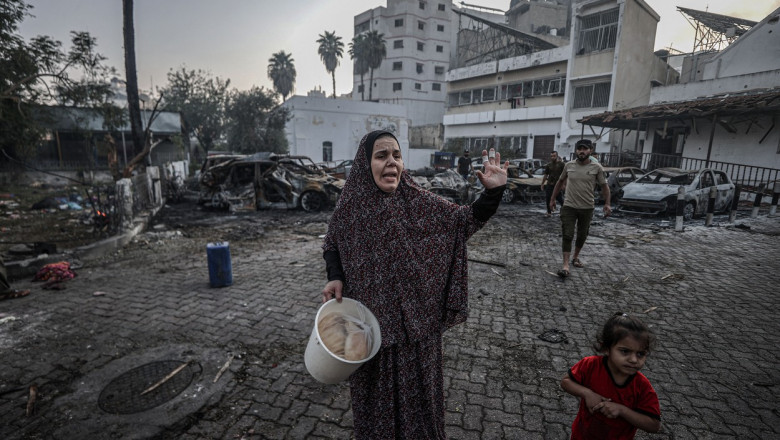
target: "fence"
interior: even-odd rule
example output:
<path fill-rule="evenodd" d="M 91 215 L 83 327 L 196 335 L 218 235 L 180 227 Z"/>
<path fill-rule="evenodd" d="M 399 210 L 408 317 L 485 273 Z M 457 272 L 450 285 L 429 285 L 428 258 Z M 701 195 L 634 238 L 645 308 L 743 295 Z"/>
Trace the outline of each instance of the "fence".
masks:
<path fill-rule="evenodd" d="M 701 159 L 696 159 L 673 155 L 666 155 L 651 153 L 645 153 L 642 158 L 641 168 L 649 171 L 657 168 L 668 167 L 674 167 L 689 170 L 694 170 L 704 168 L 709 168 L 722 171 L 728 175 L 735 184 L 743 185 L 744 190 L 755 190 L 763 183 L 766 190 L 772 190 L 774 182 L 780 180 L 780 170 L 771 168 L 737 164 Z"/>

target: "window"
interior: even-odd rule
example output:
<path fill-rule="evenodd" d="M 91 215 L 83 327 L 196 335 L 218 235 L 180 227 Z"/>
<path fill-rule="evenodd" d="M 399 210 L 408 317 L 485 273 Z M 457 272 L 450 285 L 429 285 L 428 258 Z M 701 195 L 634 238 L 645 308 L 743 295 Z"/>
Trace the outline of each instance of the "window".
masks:
<path fill-rule="evenodd" d="M 402 83 L 400 82 L 395 82 L 397 83 L 393 83 L 393 91 L 398 91 L 402 90 Z"/>
<path fill-rule="evenodd" d="M 361 85 L 358 85 L 358 93 L 362 93 L 364 91 L 364 87 L 361 83 Z"/>
<path fill-rule="evenodd" d="M 398 61 L 400 62 L 393 62 L 392 66 L 392 70 L 397 71 L 403 70 L 402 69 L 402 62 Z"/>
<path fill-rule="evenodd" d="M 404 25 L 404 20 L 402 19 L 395 19 L 394 24 L 395 27 L 403 27 Z"/>
<path fill-rule="evenodd" d="M 420 51 L 424 51 L 424 43 L 422 42 L 417 42 L 417 50 Z"/>
<path fill-rule="evenodd" d="M 421 63 L 417 63 L 416 66 L 416 71 L 418 74 L 422 74 L 423 72 L 423 64 Z"/>
<path fill-rule="evenodd" d="M 432 83 L 432 90 L 435 91 L 440 91 L 441 89 L 441 84 L 439 83 Z"/>
<path fill-rule="evenodd" d="M 609 49 L 614 49 L 616 45 L 617 27 L 620 9 L 616 8 L 611 10 L 582 17 L 581 20 L 581 28 L 579 36 L 580 54 Z"/>
<path fill-rule="evenodd" d="M 437 31 L 440 32 L 444 32 L 444 25 L 437 25 Z"/>
<path fill-rule="evenodd" d="M 459 93 L 459 96 L 458 105 L 464 105 L 469 104 L 472 102 L 471 97 L 471 92 L 470 90 L 468 91 L 464 91 Z"/>
<path fill-rule="evenodd" d="M 425 8 L 426 2 L 422 1 L 420 1 L 419 4 L 419 9 L 424 10 Z"/>
<path fill-rule="evenodd" d="M 424 31 L 425 29 L 425 23 L 421 21 L 418 21 L 418 29 Z"/>
<path fill-rule="evenodd" d="M 367 20 L 355 26 L 354 32 L 355 36 L 361 33 L 366 32 L 370 30 L 370 20 Z"/>
<path fill-rule="evenodd" d="M 439 53 L 443 52 L 444 47 L 441 45 L 437 45 L 436 48 L 436 52 L 440 52 Z"/>
<path fill-rule="evenodd" d="M 414 85 L 414 89 L 417 90 L 422 90 L 422 88 L 421 83 L 415 83 Z"/>
<path fill-rule="evenodd" d="M 435 74 L 444 74 L 445 70 L 444 66 L 435 66 Z"/>
<path fill-rule="evenodd" d="M 573 109 L 588 108 L 607 107 L 609 102 L 609 97 L 611 82 L 605 82 L 574 87 L 574 96 Z"/>
<path fill-rule="evenodd" d="M 403 40 L 401 39 L 399 40 L 394 40 L 393 47 L 395 49 L 399 49 L 404 47 Z"/>
<path fill-rule="evenodd" d="M 496 98 L 496 91 L 495 87 L 491 87 L 493 88 L 488 88 L 480 90 L 482 97 L 482 101 L 485 102 L 490 101 L 494 101 Z"/>
<path fill-rule="evenodd" d="M 716 185 L 724 185 L 729 184 L 729 180 L 725 173 L 724 173 L 720 171 L 714 171 L 717 181 Z"/>
<path fill-rule="evenodd" d="M 445 11 L 445 4 L 440 4 L 442 3 L 438 4 L 438 10 L 441 11 Z"/>
<path fill-rule="evenodd" d="M 332 142 L 326 141 L 322 143 L 322 149 L 323 147 L 322 153 L 323 161 L 328 162 L 333 160 L 332 147 Z"/>

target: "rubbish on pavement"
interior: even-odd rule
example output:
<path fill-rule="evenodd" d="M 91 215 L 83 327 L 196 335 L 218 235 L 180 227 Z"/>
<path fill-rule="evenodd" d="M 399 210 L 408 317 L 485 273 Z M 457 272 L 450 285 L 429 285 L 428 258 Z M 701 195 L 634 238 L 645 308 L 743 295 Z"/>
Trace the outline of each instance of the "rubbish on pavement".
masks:
<path fill-rule="evenodd" d="M 567 342 L 568 340 L 567 336 L 561 331 L 557 329 L 548 329 L 550 330 L 545 330 L 542 334 L 538 335 L 539 339 L 547 342 L 556 343 Z"/>
<path fill-rule="evenodd" d="M 26 416 L 29 417 L 33 414 L 34 410 L 34 406 L 37 398 L 38 390 L 37 384 L 33 383 L 29 388 L 29 395 L 27 404 L 26 409 Z"/>
<path fill-rule="evenodd" d="M 159 381 L 142 392 L 140 395 L 144 395 L 152 391 L 160 386 L 172 378 L 191 363 L 187 361 L 175 369 Z"/>
<path fill-rule="evenodd" d="M 235 356 L 235 355 L 231 354 L 227 360 L 217 373 L 212 383 L 216 383 L 224 372 L 228 369 L 233 360 Z"/>

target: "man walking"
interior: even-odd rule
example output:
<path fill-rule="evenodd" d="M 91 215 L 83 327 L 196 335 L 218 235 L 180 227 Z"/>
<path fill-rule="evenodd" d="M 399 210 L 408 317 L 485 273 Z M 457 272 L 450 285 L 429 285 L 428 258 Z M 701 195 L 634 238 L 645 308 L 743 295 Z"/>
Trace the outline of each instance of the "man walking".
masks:
<path fill-rule="evenodd" d="M 556 184 L 559 179 L 565 165 L 559 157 L 557 152 L 553 151 L 550 157 L 551 161 L 545 166 L 541 186 L 545 190 L 547 213 L 547 217 L 550 217 L 552 213 L 550 206 L 551 197 Z M 559 192 L 556 199 L 562 206 L 564 201 L 562 192 Z"/>
<path fill-rule="evenodd" d="M 594 199 L 594 190 L 596 184 L 600 185 L 606 201 L 603 209 L 605 218 L 611 215 L 610 194 L 602 166 L 590 158 L 592 151 L 592 141 L 585 139 L 581 139 L 575 144 L 576 160 L 566 164 L 553 190 L 549 204 L 549 209 L 555 211 L 555 200 L 564 184 L 566 185 L 565 199 L 560 213 L 562 232 L 563 267 L 557 274 L 562 278 L 569 277 L 569 258 L 576 229 L 576 239 L 573 258 L 570 263 L 577 268 L 581 268 L 585 266 L 579 259 L 580 252 L 588 236 L 589 228 L 595 208 Z"/>
<path fill-rule="evenodd" d="M 465 150 L 463 156 L 458 159 L 457 169 L 459 174 L 466 180 L 472 169 L 472 163 L 469 154 L 469 150 Z"/>

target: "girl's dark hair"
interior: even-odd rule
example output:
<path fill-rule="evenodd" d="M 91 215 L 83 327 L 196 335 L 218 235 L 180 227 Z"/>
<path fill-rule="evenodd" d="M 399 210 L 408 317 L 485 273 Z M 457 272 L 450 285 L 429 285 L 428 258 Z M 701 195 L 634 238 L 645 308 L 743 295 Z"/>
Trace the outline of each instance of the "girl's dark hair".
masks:
<path fill-rule="evenodd" d="M 639 319 L 626 313 L 621 312 L 617 312 L 608 319 L 601 332 L 597 337 L 596 342 L 593 347 L 597 352 L 602 353 L 608 352 L 612 346 L 625 337 L 630 335 L 645 345 L 644 349 L 649 352 L 654 349 L 656 340 L 655 336 L 646 325 Z"/>

